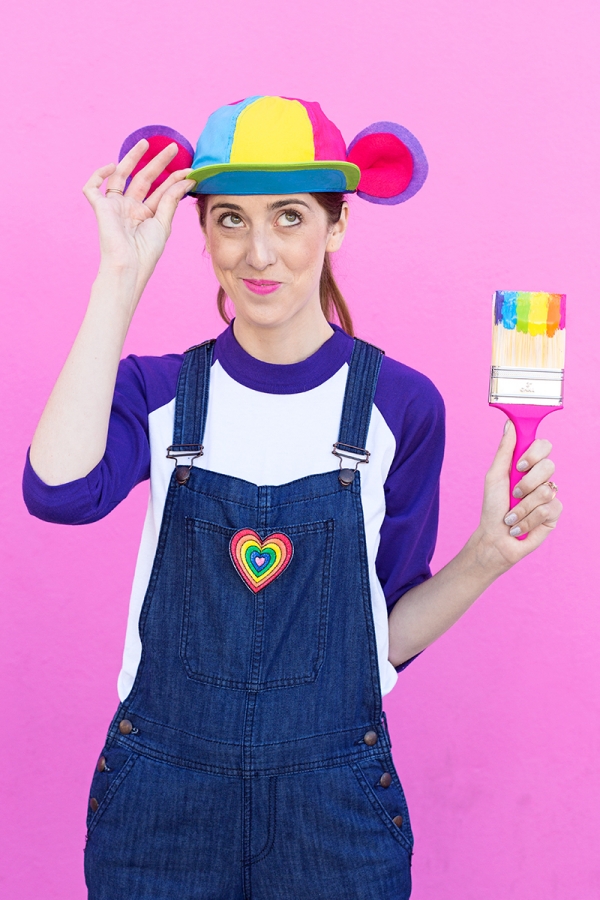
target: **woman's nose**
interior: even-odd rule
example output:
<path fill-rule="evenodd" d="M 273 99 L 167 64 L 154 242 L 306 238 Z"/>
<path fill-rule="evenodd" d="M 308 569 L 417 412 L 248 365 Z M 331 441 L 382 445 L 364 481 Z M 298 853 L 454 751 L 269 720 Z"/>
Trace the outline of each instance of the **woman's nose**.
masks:
<path fill-rule="evenodd" d="M 248 244 L 246 256 L 246 263 L 253 268 L 260 271 L 265 269 L 276 262 L 277 256 L 272 238 L 266 233 L 260 229 L 256 229 L 251 232 L 248 239 Z"/>

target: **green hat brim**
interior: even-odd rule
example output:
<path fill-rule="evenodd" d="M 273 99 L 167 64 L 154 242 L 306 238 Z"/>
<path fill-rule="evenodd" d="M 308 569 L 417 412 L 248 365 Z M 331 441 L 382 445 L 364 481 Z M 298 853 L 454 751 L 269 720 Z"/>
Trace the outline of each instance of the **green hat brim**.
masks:
<path fill-rule="evenodd" d="M 356 165 L 338 160 L 280 164 L 215 164 L 194 169 L 187 177 L 197 182 L 197 188 L 190 193 L 225 193 L 248 195 L 286 193 L 304 193 L 333 191 L 348 192 L 356 191 L 361 177 L 361 170 Z"/>

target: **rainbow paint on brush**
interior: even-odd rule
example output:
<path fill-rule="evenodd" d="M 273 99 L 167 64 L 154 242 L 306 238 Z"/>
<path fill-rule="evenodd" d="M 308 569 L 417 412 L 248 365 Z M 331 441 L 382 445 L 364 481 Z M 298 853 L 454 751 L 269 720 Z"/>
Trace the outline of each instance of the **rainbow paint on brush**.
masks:
<path fill-rule="evenodd" d="M 496 291 L 493 304 L 493 344 L 492 367 L 553 370 L 558 375 L 564 368 L 566 309 L 566 295 L 540 292 Z M 557 401 L 559 406 L 562 402 L 562 389 L 558 388 L 543 401 L 552 405 Z M 529 392 L 521 386 L 515 398 L 511 392 L 512 402 L 531 403 L 525 395 Z M 538 399 L 533 402 L 540 402 L 544 393 L 541 389 L 537 393 Z M 547 371 L 543 381 L 553 380 L 547 377 L 551 372 Z M 562 373 L 556 380 L 562 382 Z"/>
<path fill-rule="evenodd" d="M 519 501 L 512 496 L 514 488 L 523 475 L 516 470 L 516 465 L 535 438 L 539 423 L 548 413 L 563 408 L 563 394 L 566 321 L 566 297 L 563 293 L 496 291 L 493 298 L 493 340 L 489 398 L 490 405 L 496 406 L 508 416 L 515 426 L 517 438 L 510 475 L 511 509 Z"/>

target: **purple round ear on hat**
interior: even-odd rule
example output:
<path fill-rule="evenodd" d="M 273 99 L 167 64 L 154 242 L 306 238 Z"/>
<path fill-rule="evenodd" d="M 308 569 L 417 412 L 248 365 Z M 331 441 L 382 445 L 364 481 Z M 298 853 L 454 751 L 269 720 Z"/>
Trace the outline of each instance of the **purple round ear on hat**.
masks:
<path fill-rule="evenodd" d="M 428 173 L 428 163 L 421 144 L 406 128 L 391 122 L 379 122 L 371 125 L 359 133 L 349 145 L 347 160 L 360 168 L 361 176 L 357 192 L 360 197 L 373 203 L 392 205 L 406 201 L 415 195 L 423 185 Z"/>
<path fill-rule="evenodd" d="M 126 181 L 128 186 L 132 177 L 165 148 L 174 141 L 178 146 L 178 153 L 153 183 L 148 192 L 148 196 L 161 184 L 165 181 L 172 172 L 185 168 L 191 167 L 194 154 L 193 147 L 185 137 L 175 130 L 167 126 L 159 125 L 151 125 L 140 128 L 129 135 L 122 144 L 119 155 L 119 161 L 142 139 L 148 140 L 149 147 Z"/>

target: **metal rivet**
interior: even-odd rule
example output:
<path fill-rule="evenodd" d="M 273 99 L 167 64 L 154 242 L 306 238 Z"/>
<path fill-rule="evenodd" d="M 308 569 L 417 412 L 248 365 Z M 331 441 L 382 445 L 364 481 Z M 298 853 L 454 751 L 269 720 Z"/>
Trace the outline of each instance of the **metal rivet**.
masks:
<path fill-rule="evenodd" d="M 403 817 L 400 815 L 398 815 L 393 818 L 394 823 L 397 827 L 401 827 L 403 823 Z"/>
<path fill-rule="evenodd" d="M 175 471 L 175 478 L 178 484 L 181 485 L 185 484 L 189 480 L 191 469 L 191 467 L 187 466 L 176 466 Z"/>
<path fill-rule="evenodd" d="M 123 719 L 119 724 L 119 730 L 121 734 L 125 735 L 129 735 L 133 731 L 133 727 L 132 723 L 127 719 Z"/>
<path fill-rule="evenodd" d="M 99 804 L 97 800 L 97 799 L 92 797 L 89 802 L 90 807 L 93 812 L 95 812 L 98 810 Z"/>
<path fill-rule="evenodd" d="M 355 470 L 344 468 L 339 471 L 338 479 L 343 486 L 348 486 L 352 484 L 354 480 L 355 474 Z"/>
<path fill-rule="evenodd" d="M 376 744 L 378 740 L 378 736 L 375 731 L 369 730 L 363 737 L 363 742 L 369 746 L 372 746 Z"/>
<path fill-rule="evenodd" d="M 392 775 L 388 772 L 384 772 L 380 778 L 379 783 L 382 787 L 387 788 L 391 785 L 392 781 Z"/>
<path fill-rule="evenodd" d="M 101 756 L 99 759 L 96 767 L 98 772 L 102 772 L 105 771 L 106 767 L 106 760 L 104 756 Z"/>

